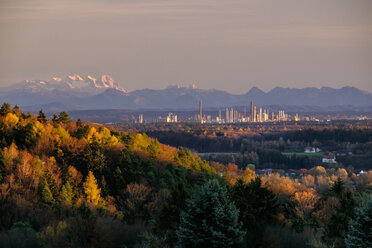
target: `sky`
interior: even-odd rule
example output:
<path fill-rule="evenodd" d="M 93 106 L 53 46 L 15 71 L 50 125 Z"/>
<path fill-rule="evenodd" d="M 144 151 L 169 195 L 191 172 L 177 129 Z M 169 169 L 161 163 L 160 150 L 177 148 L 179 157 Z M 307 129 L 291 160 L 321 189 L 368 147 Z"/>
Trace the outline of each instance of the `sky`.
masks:
<path fill-rule="evenodd" d="M 47 79 L 55 76 L 64 77 L 71 74 L 92 75 L 110 74 L 115 81 L 128 90 L 147 88 L 157 89 L 176 84 L 187 85 L 194 83 L 200 88 L 214 88 L 236 93 L 244 93 L 254 86 L 267 91 L 277 86 L 295 88 L 328 86 L 338 88 L 348 85 L 372 92 L 372 0 L 186 0 L 18 0 L 0 0 L 0 86 L 10 85 L 26 79 Z"/>

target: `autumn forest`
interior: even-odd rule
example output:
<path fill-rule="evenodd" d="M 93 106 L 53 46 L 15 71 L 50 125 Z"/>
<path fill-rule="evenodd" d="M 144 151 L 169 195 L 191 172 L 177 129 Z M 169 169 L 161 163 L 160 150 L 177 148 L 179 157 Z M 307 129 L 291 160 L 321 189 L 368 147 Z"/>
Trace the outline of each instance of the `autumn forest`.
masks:
<path fill-rule="evenodd" d="M 41 110 L 37 115 L 22 112 L 18 107 L 4 103 L 0 110 L 0 247 L 152 247 L 328 247 L 372 247 L 372 170 L 357 174 L 341 166 L 334 168 L 324 166 L 320 163 L 308 164 L 306 168 L 298 167 L 299 174 L 292 176 L 271 171 L 257 176 L 253 159 L 243 162 L 202 159 L 194 152 L 181 146 L 176 147 L 164 144 L 144 133 L 126 130 L 118 131 L 109 126 L 72 120 L 65 111 L 48 118 Z M 364 144 L 370 145 L 372 141 L 371 130 L 367 128 Z M 259 156 L 261 160 L 271 155 L 260 150 Z M 244 144 L 253 144 L 258 140 L 248 138 Z"/>

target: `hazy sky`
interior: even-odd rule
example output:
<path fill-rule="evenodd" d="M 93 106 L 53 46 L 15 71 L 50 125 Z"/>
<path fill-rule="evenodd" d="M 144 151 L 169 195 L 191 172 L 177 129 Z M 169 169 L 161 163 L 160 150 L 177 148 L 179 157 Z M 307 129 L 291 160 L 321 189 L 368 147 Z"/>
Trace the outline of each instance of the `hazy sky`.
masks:
<path fill-rule="evenodd" d="M 171 84 L 188 84 L 195 83 L 201 88 L 215 88 L 237 93 L 247 92 L 254 85 L 266 91 L 276 86 L 291 87 L 317 87 L 324 86 L 339 87 L 350 85 L 372 92 L 372 0 L 182 0 L 15 0 L 0 0 L 0 81 L 2 85 L 18 82 L 25 79 L 47 79 L 53 76 L 66 76 L 73 73 L 88 75 L 110 74 L 114 80 L 129 90 L 145 88 L 162 88 Z"/>

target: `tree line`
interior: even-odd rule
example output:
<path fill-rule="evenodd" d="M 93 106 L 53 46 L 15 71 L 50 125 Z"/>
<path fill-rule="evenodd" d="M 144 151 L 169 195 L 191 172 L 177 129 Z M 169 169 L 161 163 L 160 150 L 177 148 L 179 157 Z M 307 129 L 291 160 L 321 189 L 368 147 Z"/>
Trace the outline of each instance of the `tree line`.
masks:
<path fill-rule="evenodd" d="M 240 168 L 233 164 L 210 163 L 201 159 L 198 155 L 185 148 L 165 145 L 143 133 L 119 132 L 101 125 L 71 120 L 66 112 L 55 114 L 50 121 L 41 110 L 38 115 L 25 114 L 16 106 L 12 108 L 9 104 L 3 104 L 0 111 L 0 247 L 208 247 L 297 247 L 305 242 L 310 247 L 328 246 L 345 247 L 355 247 L 356 240 L 368 241 L 370 237 L 364 227 L 370 223 L 362 214 L 369 214 L 370 184 L 371 180 L 369 174 L 359 178 L 341 171 L 331 173 L 322 168 L 313 168 L 300 181 L 274 174 L 257 178 L 252 167 Z"/>

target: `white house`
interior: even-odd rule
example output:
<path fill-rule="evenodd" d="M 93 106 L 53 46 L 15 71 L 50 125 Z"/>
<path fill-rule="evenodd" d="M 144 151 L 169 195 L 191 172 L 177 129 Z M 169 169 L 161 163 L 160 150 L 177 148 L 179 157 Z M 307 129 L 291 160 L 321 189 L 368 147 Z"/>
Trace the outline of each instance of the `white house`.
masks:
<path fill-rule="evenodd" d="M 329 155 L 324 155 L 322 158 L 322 162 L 325 163 L 336 163 L 336 159 L 335 155 L 331 154 Z"/>
<path fill-rule="evenodd" d="M 320 152 L 320 149 L 319 148 L 311 147 L 306 147 L 304 152 L 307 153 L 313 153 Z"/>

